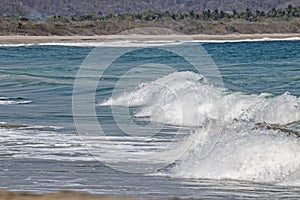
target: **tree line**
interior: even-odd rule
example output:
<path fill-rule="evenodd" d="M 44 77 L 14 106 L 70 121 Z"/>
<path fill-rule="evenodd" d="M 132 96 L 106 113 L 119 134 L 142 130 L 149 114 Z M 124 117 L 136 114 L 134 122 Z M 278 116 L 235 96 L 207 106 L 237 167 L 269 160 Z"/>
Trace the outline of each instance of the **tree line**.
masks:
<path fill-rule="evenodd" d="M 77 16 L 57 16 L 57 15 L 49 17 L 43 15 L 42 19 L 35 19 L 33 20 L 24 15 L 18 16 L 13 16 L 18 18 L 22 21 L 38 21 L 47 19 L 51 21 L 94 21 L 117 20 L 124 20 L 131 21 L 129 20 L 152 21 L 157 21 L 166 19 L 171 20 L 183 20 L 187 19 L 200 20 L 216 21 L 224 19 L 241 19 L 246 20 L 251 22 L 255 22 L 265 18 L 279 18 L 283 19 L 296 18 L 300 18 L 300 7 L 294 7 L 291 5 L 284 9 L 280 8 L 279 9 L 273 8 L 268 11 L 264 11 L 258 10 L 252 11 L 248 8 L 244 11 L 238 12 L 234 10 L 229 12 L 230 11 L 214 10 L 205 10 L 201 12 L 196 12 L 192 11 L 188 12 L 168 12 L 170 11 L 163 12 L 147 11 L 139 13 L 115 14 L 111 13 L 105 15 L 101 13 L 96 14 L 92 14 Z"/>
<path fill-rule="evenodd" d="M 252 11 L 248 8 L 244 11 L 238 12 L 234 10 L 230 12 L 219 10 L 218 9 L 214 10 L 207 10 L 200 12 L 196 12 L 192 11 L 188 12 L 168 12 L 170 11 L 162 12 L 146 11 L 141 13 L 125 14 L 112 14 L 102 15 L 101 13 L 97 14 L 93 14 L 78 16 L 68 16 L 73 21 L 84 21 L 91 20 L 89 21 L 108 20 L 112 19 L 127 20 L 155 21 L 164 19 L 181 20 L 189 19 L 200 20 L 210 20 L 233 19 L 241 19 L 255 22 L 262 18 L 283 18 L 287 19 L 291 18 L 300 17 L 300 7 L 294 7 L 290 4 L 287 8 L 283 9 L 279 8 L 279 9 L 272 8 L 271 10 L 267 11 L 259 11 L 261 10 Z M 57 16 L 53 16 L 54 19 L 61 19 L 67 17 Z"/>

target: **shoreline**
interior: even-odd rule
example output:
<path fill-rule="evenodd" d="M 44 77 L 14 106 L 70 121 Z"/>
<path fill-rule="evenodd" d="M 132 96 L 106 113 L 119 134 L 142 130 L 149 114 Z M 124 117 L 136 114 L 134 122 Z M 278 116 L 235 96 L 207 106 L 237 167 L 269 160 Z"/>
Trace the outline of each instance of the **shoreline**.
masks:
<path fill-rule="evenodd" d="M 60 199 L 69 200 L 117 200 L 129 200 L 146 199 L 144 198 L 124 197 L 113 196 L 103 195 L 96 195 L 84 192 L 70 191 L 61 191 L 38 194 L 37 194 L 30 192 L 23 192 L 4 190 L 0 189 L 0 200 L 12 200 L 16 199 L 25 200 L 56 200 Z"/>
<path fill-rule="evenodd" d="M 166 41 L 182 40 L 209 41 L 220 41 L 218 42 L 227 41 L 254 40 L 261 40 L 265 39 L 276 40 L 286 40 L 298 38 L 300 39 L 300 33 L 295 33 L 291 34 L 239 34 L 217 35 L 208 35 L 204 34 L 188 35 L 106 35 L 84 36 L 77 35 L 75 36 L 28 36 L 20 35 L 4 36 L 0 36 L 0 44 L 6 45 L 11 44 L 28 44 L 51 43 L 68 43 L 72 42 L 77 43 L 87 43 L 108 41 L 121 40 L 152 41 L 157 41 L 161 40 Z"/>

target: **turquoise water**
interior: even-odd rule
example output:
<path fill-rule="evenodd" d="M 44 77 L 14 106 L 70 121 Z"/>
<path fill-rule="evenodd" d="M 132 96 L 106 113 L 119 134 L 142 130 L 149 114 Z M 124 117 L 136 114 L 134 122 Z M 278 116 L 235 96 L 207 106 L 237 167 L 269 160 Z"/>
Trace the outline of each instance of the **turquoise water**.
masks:
<path fill-rule="evenodd" d="M 129 52 L 112 61 L 102 77 L 90 69 L 97 83 L 94 98 L 85 99 L 84 103 L 92 105 L 105 135 L 100 135 L 92 123 L 92 116 L 88 115 L 79 116 L 82 123 L 87 126 L 85 134 L 76 130 L 74 119 L 74 96 L 91 92 L 88 76 L 78 76 L 79 68 L 89 61 L 93 47 L 82 46 L 38 45 L 4 46 L 0 47 L 0 123 L 0 148 L 0 188 L 15 190 L 40 192 L 66 189 L 124 196 L 155 197 L 199 197 L 215 199 L 220 198 L 300 198 L 300 147 L 299 138 L 280 130 L 257 127 L 257 123 L 275 124 L 288 130 L 299 132 L 300 108 L 300 41 L 265 41 L 261 42 L 207 43 L 201 44 L 218 69 L 224 85 L 214 84 L 213 78 L 206 74 L 200 74 L 184 57 L 173 54 L 178 50 L 192 56 L 195 46 L 201 46 L 197 42 L 191 46 L 184 43 L 172 44 L 170 48 L 174 52 L 162 50 L 162 44 L 135 48 L 136 43 L 128 43 L 127 47 L 114 46 L 110 47 L 99 46 L 99 66 L 116 51 L 123 49 Z M 83 80 L 86 90 L 73 93 L 74 80 Z M 8 128 L 7 125 L 23 125 L 27 127 Z M 193 60 L 202 62 L 201 58 L 194 55 Z M 86 105 L 79 105 L 83 110 L 87 109 Z M 206 133 L 213 135 L 207 139 Z M 212 138 L 217 140 L 211 143 Z"/>

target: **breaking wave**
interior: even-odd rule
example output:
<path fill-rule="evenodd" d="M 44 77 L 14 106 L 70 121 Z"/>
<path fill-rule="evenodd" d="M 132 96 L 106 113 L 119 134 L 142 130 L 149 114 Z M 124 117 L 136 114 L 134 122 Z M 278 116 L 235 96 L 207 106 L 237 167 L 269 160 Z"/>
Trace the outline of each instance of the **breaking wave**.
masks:
<path fill-rule="evenodd" d="M 186 153 L 171 167 L 161 173 L 172 177 L 193 178 L 232 179 L 266 182 L 277 182 L 289 184 L 300 184 L 296 180 L 300 179 L 300 145 L 299 138 L 300 104 L 300 98 L 287 93 L 277 96 L 268 93 L 256 94 L 248 94 L 233 91 L 209 84 L 204 76 L 191 72 L 175 72 L 151 82 L 141 84 L 134 90 L 109 99 L 99 104 L 103 106 L 116 105 L 141 108 L 134 114 L 134 118 L 148 118 L 152 121 L 179 126 L 193 127 L 193 148 Z M 202 148 L 206 143 L 204 135 L 207 134 L 207 128 L 215 128 L 217 125 L 222 131 L 217 143 L 209 154 L 203 156 Z M 187 136 L 187 140 L 192 136 Z"/>

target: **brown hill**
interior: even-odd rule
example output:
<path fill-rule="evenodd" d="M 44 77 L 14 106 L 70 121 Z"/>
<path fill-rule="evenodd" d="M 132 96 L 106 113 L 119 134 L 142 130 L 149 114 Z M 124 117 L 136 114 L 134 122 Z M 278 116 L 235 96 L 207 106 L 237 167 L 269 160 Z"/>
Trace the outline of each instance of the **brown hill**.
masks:
<path fill-rule="evenodd" d="M 150 10 L 159 12 L 170 11 L 174 12 L 183 11 L 201 11 L 209 9 L 212 10 L 217 9 L 225 11 L 233 11 L 231 10 L 241 11 L 250 8 L 250 10 L 269 10 L 272 8 L 284 8 L 290 4 L 294 6 L 300 6 L 300 0 L 2 0 L 0 7 L 0 15 L 25 15 L 33 18 L 40 17 L 43 15 L 47 16 L 52 15 L 59 15 L 63 16 L 68 15 L 81 15 L 94 13 L 96 14 L 119 13 L 135 13 Z"/>

